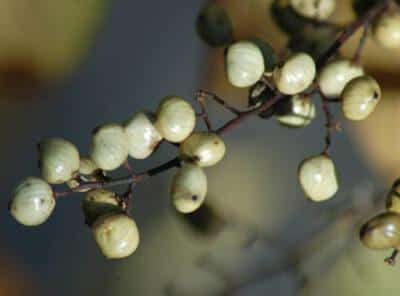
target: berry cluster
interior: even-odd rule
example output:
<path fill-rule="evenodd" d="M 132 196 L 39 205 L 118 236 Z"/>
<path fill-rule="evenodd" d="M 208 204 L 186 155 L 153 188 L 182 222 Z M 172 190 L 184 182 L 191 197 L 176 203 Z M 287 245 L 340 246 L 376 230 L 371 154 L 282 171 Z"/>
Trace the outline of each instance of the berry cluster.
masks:
<path fill-rule="evenodd" d="M 299 183 L 305 194 L 310 200 L 318 202 L 328 200 L 336 194 L 339 186 L 335 165 L 330 155 L 331 133 L 337 126 L 330 110 L 331 103 L 340 103 L 344 117 L 350 120 L 363 120 L 373 112 L 381 98 L 381 89 L 375 79 L 365 73 L 358 61 L 366 36 L 370 29 L 377 41 L 387 48 L 400 48 L 400 15 L 396 2 L 385 0 L 371 3 L 355 22 L 342 32 L 320 56 L 315 57 L 312 51 L 303 50 L 297 51 L 289 46 L 288 54 L 278 61 L 278 55 L 270 45 L 260 38 L 252 37 L 235 41 L 232 22 L 224 7 L 213 2 L 208 3 L 199 14 L 197 21 L 197 29 L 202 39 L 212 46 L 225 46 L 225 66 L 227 79 L 234 87 L 249 88 L 249 107 L 244 110 L 236 109 L 214 94 L 203 91 L 196 92 L 196 98 L 202 110 L 198 114 L 184 98 L 176 96 L 168 96 L 161 100 L 155 113 L 138 112 L 122 124 L 112 123 L 99 126 L 93 130 L 89 157 L 81 157 L 76 147 L 70 142 L 60 138 L 53 138 L 42 141 L 39 145 L 39 160 L 42 178 L 28 177 L 17 187 L 10 203 L 11 214 L 20 223 L 29 226 L 39 225 L 47 220 L 53 211 L 58 197 L 74 192 L 85 192 L 82 207 L 86 224 L 91 227 L 95 240 L 103 254 L 108 258 L 123 258 L 133 253 L 139 244 L 139 234 L 136 224 L 128 212 L 134 185 L 154 175 L 175 167 L 179 167 L 170 185 L 170 198 L 176 210 L 182 213 L 191 213 L 201 206 L 207 194 L 207 178 L 203 168 L 217 164 L 224 156 L 226 148 L 221 136 L 251 116 L 256 115 L 263 119 L 276 118 L 281 125 L 297 128 L 306 126 L 312 122 L 317 112 L 313 100 L 320 99 L 326 120 L 325 146 L 322 152 L 308 157 L 300 163 L 298 170 Z M 400 226 L 398 182 L 389 195 L 388 213 L 378 216 L 366 224 L 361 231 L 361 238 L 369 248 L 395 248 L 400 245 L 398 230 Z M 313 29 L 330 25 L 324 22 L 333 12 L 335 7 L 335 0 L 293 0 L 289 1 L 277 1 L 271 9 L 287 9 L 291 20 L 276 19 L 286 32 L 293 32 L 292 17 L 311 24 Z M 178 156 L 162 165 L 139 174 L 135 173 L 129 165 L 128 157 L 138 160 L 148 158 L 164 140 L 179 147 Z M 205 107 L 205 98 L 212 99 L 234 114 L 233 118 L 217 129 L 213 129 Z M 364 33 L 357 51 L 352 59 L 341 57 L 338 53 L 339 48 L 359 27 L 364 27 Z M 123 166 L 127 168 L 129 175 L 118 179 L 111 178 L 106 174 Z M 128 192 L 118 194 L 105 188 L 128 183 Z M 202 118 L 207 126 L 206 131 L 195 131 L 196 118 Z M 71 189 L 58 193 L 51 185 L 65 184 Z"/>
<path fill-rule="evenodd" d="M 128 256 L 137 248 L 139 241 L 139 234 L 136 224 L 127 211 L 127 201 L 124 197 L 106 189 L 81 186 L 81 184 L 100 184 L 107 181 L 106 173 L 117 169 L 127 162 L 128 156 L 137 159 L 144 159 L 150 156 L 163 139 L 172 143 L 179 143 L 179 156 L 182 161 L 182 166 L 173 178 L 170 191 L 172 202 L 179 212 L 188 213 L 195 211 L 204 201 L 207 191 L 207 178 L 202 168 L 212 166 L 219 162 L 225 154 L 225 144 L 217 134 L 212 132 L 194 132 L 196 117 L 195 111 L 187 101 L 177 96 L 168 96 L 161 101 L 155 115 L 143 112 L 136 113 L 123 124 L 110 123 L 95 128 L 92 135 L 89 157 L 81 157 L 76 147 L 68 141 L 60 138 L 52 138 L 42 141 L 38 146 L 41 177 L 28 177 L 17 187 L 10 204 L 11 215 L 19 222 L 27 226 L 33 226 L 41 224 L 47 220 L 55 208 L 57 194 L 49 184 L 53 185 L 66 183 L 73 191 L 86 192 L 82 202 L 82 207 L 86 224 L 92 228 L 95 240 L 104 255 L 109 258 L 120 258 Z"/>

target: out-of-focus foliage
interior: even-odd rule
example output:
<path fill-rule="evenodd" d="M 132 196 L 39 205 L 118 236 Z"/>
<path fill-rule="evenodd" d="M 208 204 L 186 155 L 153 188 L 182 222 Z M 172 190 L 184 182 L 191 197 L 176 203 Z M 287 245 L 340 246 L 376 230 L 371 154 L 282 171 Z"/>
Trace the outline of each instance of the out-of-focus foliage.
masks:
<path fill-rule="evenodd" d="M 74 67 L 92 42 L 94 33 L 104 12 L 105 0 L 87 0 L 83 1 L 71 0 L 54 1 L 50 0 L 39 0 L 35 1 L 25 0 L 0 0 L 0 93 L 4 94 L 4 91 L 10 88 L 16 89 L 22 87 L 30 88 L 64 75 Z"/>

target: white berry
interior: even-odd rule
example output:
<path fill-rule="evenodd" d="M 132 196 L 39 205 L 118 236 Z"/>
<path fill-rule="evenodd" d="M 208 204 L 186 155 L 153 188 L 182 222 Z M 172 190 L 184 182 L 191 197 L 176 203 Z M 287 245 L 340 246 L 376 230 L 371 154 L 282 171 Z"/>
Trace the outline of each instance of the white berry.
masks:
<path fill-rule="evenodd" d="M 44 223 L 49 217 L 53 211 L 56 203 L 52 189 L 49 184 L 40 178 L 34 177 L 28 177 L 22 182 L 18 186 L 15 191 L 12 199 L 10 203 L 10 211 L 13 217 L 20 223 L 27 226 L 35 226 Z"/>
<path fill-rule="evenodd" d="M 130 156 L 136 159 L 144 159 L 150 156 L 162 139 L 162 137 L 158 131 L 154 126 L 152 121 L 146 113 L 142 112 L 138 112 L 129 119 L 124 126 L 124 129 L 127 136 L 128 146 L 128 151 Z"/>
<path fill-rule="evenodd" d="M 92 228 L 95 240 L 104 256 L 110 259 L 117 259 L 126 257 L 132 254 L 137 248 L 139 244 L 139 232 L 133 219 L 124 214 L 112 213 L 101 216 L 97 219 L 93 225 Z"/>
<path fill-rule="evenodd" d="M 226 148 L 224 143 L 222 139 L 216 134 L 211 132 L 196 132 L 191 135 L 184 141 L 180 144 L 180 157 L 185 160 L 190 161 L 201 167 L 205 167 L 212 166 L 219 162 L 223 157 L 225 153 Z"/>
<path fill-rule="evenodd" d="M 88 191 L 82 201 L 82 208 L 84 213 L 85 219 L 86 224 L 92 225 L 95 220 L 99 217 L 105 214 L 113 212 L 121 212 L 121 208 L 119 205 L 119 201 L 118 197 L 115 193 L 105 189 L 94 189 L 89 191 Z"/>
<path fill-rule="evenodd" d="M 91 147 L 90 152 L 90 156 L 93 161 L 100 169 L 105 170 L 113 170 L 118 168 L 127 159 L 128 155 L 128 144 L 127 137 L 123 129 L 120 125 L 116 124 L 108 124 L 100 127 L 95 130 L 92 136 Z"/>
<path fill-rule="evenodd" d="M 345 59 L 339 59 L 331 62 L 324 66 L 321 71 L 318 77 L 318 83 L 323 94 L 327 97 L 339 97 L 347 83 L 353 79 L 360 76 L 364 75 L 364 69 L 359 65 L 354 63 L 349 60 Z"/>
<path fill-rule="evenodd" d="M 291 95 L 297 94 L 305 90 L 310 86 L 314 79 L 316 74 L 316 66 L 314 61 L 312 57 L 305 53 L 298 53 L 293 55 L 286 60 L 282 66 L 276 68 L 273 73 L 273 77 L 276 85 L 280 92 L 284 94 Z"/>
<path fill-rule="evenodd" d="M 381 90 L 379 85 L 373 77 L 367 76 L 362 76 L 352 80 L 348 83 L 343 91 L 342 96 L 342 109 L 344 114 L 347 119 L 354 120 L 362 120 L 366 118 L 373 112 L 381 98 Z"/>
<path fill-rule="evenodd" d="M 79 157 L 79 153 L 76 147 L 70 142 L 60 138 L 51 138 L 43 141 L 39 144 L 39 160 L 42 176 L 49 184 L 60 184 L 65 182 L 72 178 L 79 168 L 80 159 Z"/>
<path fill-rule="evenodd" d="M 203 170 L 199 167 L 195 165 L 191 164 L 185 164 L 182 168 L 181 167 L 173 178 L 170 191 L 172 201 L 176 209 L 180 212 L 185 213 L 189 213 L 194 211 L 199 208 L 204 201 L 207 193 L 207 178 Z"/>
<path fill-rule="evenodd" d="M 187 101 L 180 97 L 174 96 L 167 96 L 161 101 L 159 106 L 157 110 L 157 119 L 155 123 L 155 127 L 165 139 L 171 142 L 178 143 L 182 141 L 190 135 L 193 130 L 195 126 L 196 121 L 196 117 L 195 112 L 192 107 Z"/>
<path fill-rule="evenodd" d="M 328 157 L 324 155 L 318 155 L 306 159 L 300 164 L 298 172 L 298 177 L 302 188 L 306 195 L 312 200 L 317 202 L 327 200 L 334 196 L 338 189 L 338 183 L 336 173 L 335 166 L 332 160 Z"/>
<path fill-rule="evenodd" d="M 336 4 L 336 0 L 291 0 L 290 3 L 293 9 L 299 14 L 305 17 L 320 20 L 325 20 L 334 12 Z"/>
<path fill-rule="evenodd" d="M 296 95 L 291 97 L 288 101 L 283 104 L 282 109 L 278 112 L 276 117 L 279 123 L 286 126 L 291 127 L 302 127 L 306 126 L 311 123 L 311 122 L 315 117 L 316 112 L 315 111 L 315 106 L 310 97 L 306 96 Z"/>
<path fill-rule="evenodd" d="M 373 27 L 373 34 L 377 42 L 384 47 L 390 49 L 395 49 L 400 48 L 400 14 L 397 13 L 393 14 L 385 14 L 380 17 L 376 22 Z"/>
<path fill-rule="evenodd" d="M 225 66 L 227 74 L 228 79 L 231 84 L 237 87 L 248 87 L 256 83 L 260 79 L 264 72 L 265 67 L 264 64 L 264 59 L 261 51 L 254 43 L 246 41 L 242 41 L 234 44 L 229 47 L 227 51 L 226 58 L 226 64 Z"/>

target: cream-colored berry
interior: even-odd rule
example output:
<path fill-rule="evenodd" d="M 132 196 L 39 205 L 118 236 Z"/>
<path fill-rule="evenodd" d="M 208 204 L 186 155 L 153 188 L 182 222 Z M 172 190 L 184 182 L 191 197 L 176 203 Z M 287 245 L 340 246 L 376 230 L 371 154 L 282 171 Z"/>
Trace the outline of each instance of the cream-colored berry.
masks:
<path fill-rule="evenodd" d="M 28 177 L 22 182 L 18 186 L 15 191 L 12 199 L 10 203 L 10 211 L 13 217 L 20 223 L 27 226 L 35 226 L 41 224 L 47 220 L 53 211 L 56 203 L 52 189 L 49 184 L 40 178 L 34 177 Z"/>
<path fill-rule="evenodd" d="M 82 201 L 82 208 L 84 213 L 85 219 L 86 224 L 91 225 L 94 223 L 97 218 L 106 214 L 113 212 L 121 212 L 121 208 L 119 204 L 119 200 L 117 195 L 113 192 L 103 189 L 94 189 L 89 191 L 88 191 Z"/>
<path fill-rule="evenodd" d="M 180 168 L 173 178 L 170 191 L 172 201 L 176 209 L 180 212 L 185 213 L 189 213 L 194 211 L 199 208 L 204 201 L 207 193 L 207 178 L 203 170 L 199 167 L 195 165 L 191 164 L 186 164 Z"/>
<path fill-rule="evenodd" d="M 256 83 L 260 79 L 264 72 L 265 67 L 264 63 L 264 59 L 261 51 L 258 46 L 251 42 L 245 41 L 235 43 L 228 48 L 225 60 L 227 61 L 225 66 L 228 79 L 231 84 L 237 87 L 248 87 Z"/>
<path fill-rule="evenodd" d="M 139 244 L 139 231 L 133 219 L 124 214 L 118 213 L 112 213 L 101 216 L 97 219 L 93 225 L 92 228 L 95 240 L 104 256 L 110 259 L 117 259 L 126 257 L 132 254 L 137 248 Z"/>
<path fill-rule="evenodd" d="M 79 161 L 80 163 L 79 153 L 76 147 L 70 142 L 60 138 L 51 138 L 43 141 L 39 144 L 39 160 L 42 177 L 50 184 L 60 184 L 65 182 L 72 178 L 79 168 Z"/>
<path fill-rule="evenodd" d="M 90 156 L 93 161 L 100 169 L 105 170 L 112 170 L 116 169 L 124 163 L 128 156 L 128 144 L 127 137 L 123 129 L 120 125 L 116 124 L 106 124 L 96 129 L 93 134 L 91 143 Z"/>
<path fill-rule="evenodd" d="M 69 180 L 66 183 L 69 188 L 74 189 L 80 186 L 80 182 L 77 180 L 81 179 L 86 182 L 93 182 L 97 180 L 97 175 L 92 175 L 99 169 L 91 159 L 84 157 L 79 160 L 81 161 L 80 162 L 79 171 Z M 91 189 L 81 189 L 77 191 L 80 192 L 86 192 L 90 190 Z"/>
<path fill-rule="evenodd" d="M 310 86 L 314 79 L 316 74 L 316 66 L 314 61 L 312 57 L 305 53 L 297 53 L 288 58 L 283 64 L 282 66 L 276 68 L 273 73 L 273 78 L 277 87 L 282 94 L 292 95 L 297 94 L 305 90 Z"/>
<path fill-rule="evenodd" d="M 385 14 L 380 17 L 376 22 L 373 27 L 373 33 L 374 37 L 379 44 L 386 48 L 391 49 L 395 49 L 400 48 L 400 16 L 399 12 L 394 14 Z"/>
<path fill-rule="evenodd" d="M 205 167 L 212 166 L 219 162 L 223 157 L 225 153 L 226 148 L 224 143 L 222 139 L 215 133 L 209 132 L 195 132 L 189 136 L 186 140 L 181 143 L 180 148 L 180 157 L 185 160 L 192 162 L 197 165 L 201 167 Z"/>
<path fill-rule="evenodd" d="M 364 75 L 364 69 L 359 65 L 354 63 L 349 60 L 345 59 L 339 59 L 331 62 L 324 66 L 318 76 L 318 83 L 321 90 L 323 94 L 327 97 L 339 97 L 347 83 L 353 79 L 360 76 Z"/>
<path fill-rule="evenodd" d="M 162 136 L 154 126 L 151 118 L 146 113 L 142 112 L 138 112 L 129 119 L 124 126 L 124 129 L 127 136 L 128 143 L 128 147 L 129 155 L 134 158 L 139 159 L 144 159 L 150 156 L 162 139 Z"/>
<path fill-rule="evenodd" d="M 79 172 L 80 174 L 85 175 L 92 175 L 97 169 L 98 171 L 98 166 L 89 158 L 87 157 L 83 157 L 80 159 Z"/>
<path fill-rule="evenodd" d="M 290 3 L 293 9 L 299 14 L 305 17 L 320 20 L 325 20 L 334 12 L 336 4 L 336 0 L 291 0 Z"/>
<path fill-rule="evenodd" d="M 379 85 L 375 79 L 369 76 L 362 76 L 354 79 L 349 82 L 345 87 L 342 93 L 342 109 L 344 114 L 347 119 L 354 120 L 362 120 L 366 118 L 373 112 L 381 98 L 381 90 Z"/>
<path fill-rule="evenodd" d="M 182 141 L 190 135 L 193 130 L 195 126 L 196 121 L 196 117 L 195 112 L 192 107 L 187 101 L 180 97 L 174 96 L 167 96 L 161 101 L 159 106 L 157 110 L 157 119 L 155 123 L 155 127 L 166 140 L 171 142 L 178 143 Z"/>
<path fill-rule="evenodd" d="M 291 97 L 288 101 L 283 104 L 283 109 L 278 111 L 276 117 L 279 123 L 286 126 L 291 127 L 302 127 L 306 126 L 311 123 L 311 122 L 315 117 L 316 112 L 315 111 L 315 106 L 310 97 L 300 95 L 296 95 Z"/>
<path fill-rule="evenodd" d="M 300 164 L 298 172 L 298 177 L 302 188 L 305 194 L 312 200 L 318 202 L 330 199 L 332 197 L 335 195 L 338 189 L 338 183 L 337 179 L 335 166 L 332 160 L 328 157 L 324 155 L 318 155 L 306 159 Z"/>

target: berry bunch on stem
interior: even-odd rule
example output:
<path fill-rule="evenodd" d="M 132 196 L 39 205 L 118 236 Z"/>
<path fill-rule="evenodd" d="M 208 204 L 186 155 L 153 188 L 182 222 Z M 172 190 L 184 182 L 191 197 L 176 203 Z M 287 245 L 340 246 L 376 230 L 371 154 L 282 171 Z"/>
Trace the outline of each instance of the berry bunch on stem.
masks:
<path fill-rule="evenodd" d="M 164 97 L 154 112 L 141 111 L 134 114 L 122 123 L 107 123 L 93 129 L 89 156 L 81 156 L 74 144 L 62 138 L 47 139 L 38 144 L 41 177 L 28 177 L 18 185 L 10 202 L 10 212 L 17 221 L 28 226 L 35 226 L 47 221 L 60 198 L 75 192 L 84 193 L 82 207 L 86 224 L 92 229 L 94 238 L 102 253 L 108 258 L 123 258 L 133 253 L 139 245 L 139 230 L 129 212 L 136 185 L 170 169 L 177 168 L 169 189 L 171 201 L 177 211 L 186 214 L 197 210 L 205 200 L 207 193 L 207 179 L 205 168 L 216 164 L 222 160 L 227 149 L 221 137 L 255 115 L 263 119 L 275 118 L 282 125 L 295 128 L 304 127 L 311 123 L 317 113 L 313 100 L 321 100 L 326 130 L 323 149 L 300 162 L 298 172 L 299 183 L 306 197 L 315 202 L 320 202 L 333 198 L 341 184 L 336 175 L 336 166 L 330 154 L 332 146 L 332 133 L 340 128 L 331 110 L 332 104 L 340 104 L 345 118 L 349 120 L 363 120 L 373 112 L 381 98 L 381 90 L 377 81 L 365 72 L 359 61 L 367 38 L 370 31 L 378 43 L 389 49 L 400 48 L 400 14 L 397 2 L 393 0 L 377 1 L 368 1 L 368 5 L 360 5 L 358 0 L 354 6 L 360 17 L 340 32 L 336 26 L 326 21 L 335 9 L 335 0 L 318 1 L 317 5 L 311 0 L 293 0 L 274 2 L 272 9 L 279 10 L 286 9 L 302 22 L 313 29 L 329 28 L 336 36 L 323 51 L 318 54 L 306 47 L 300 51 L 290 42 L 286 53 L 280 61 L 275 50 L 263 40 L 254 36 L 244 40 L 235 40 L 233 29 L 229 16 L 221 5 L 210 1 L 202 10 L 197 18 L 197 29 L 200 36 L 209 46 L 226 48 L 225 55 L 226 78 L 234 87 L 249 88 L 249 107 L 243 110 L 232 106 L 216 94 L 201 89 L 194 96 L 198 111 L 185 99 L 175 95 Z M 389 197 L 388 212 L 372 219 L 361 229 L 361 239 L 367 247 L 375 249 L 394 248 L 394 253 L 387 261 L 393 264 L 400 241 L 400 216 L 396 200 L 398 193 L 396 184 Z M 162 142 L 168 142 L 178 147 L 177 155 L 163 164 L 142 172 L 136 172 L 127 158 L 138 160 L 150 157 Z M 234 116 L 220 127 L 214 127 L 208 115 L 206 106 L 208 100 L 213 100 Z M 339 50 L 359 29 L 363 30 L 359 45 L 351 59 L 340 56 Z M 278 17 L 282 15 L 277 13 L 277 22 L 289 35 L 294 27 Z M 123 166 L 128 174 L 115 178 L 108 177 L 108 172 L 116 170 Z M 128 189 L 120 194 L 109 190 L 120 185 L 127 185 Z M 205 129 L 200 131 L 195 130 L 197 118 L 204 121 Z M 68 189 L 58 189 L 59 184 L 66 184 Z"/>

